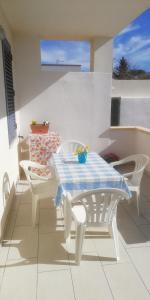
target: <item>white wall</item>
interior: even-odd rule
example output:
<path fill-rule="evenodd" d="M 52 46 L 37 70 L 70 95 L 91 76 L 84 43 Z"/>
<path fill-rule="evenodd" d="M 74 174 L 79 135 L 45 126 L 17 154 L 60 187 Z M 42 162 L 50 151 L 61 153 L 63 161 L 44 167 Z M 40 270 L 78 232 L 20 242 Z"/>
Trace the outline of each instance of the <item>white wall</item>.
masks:
<path fill-rule="evenodd" d="M 132 98 L 150 98 L 150 80 L 113 80 L 112 83 L 112 96 L 115 97 Z"/>
<path fill-rule="evenodd" d="M 111 129 L 109 129 L 103 136 L 107 141 L 108 146 L 105 149 L 104 153 L 111 153 L 111 152 L 116 154 L 121 158 L 136 153 L 137 149 L 137 132 L 134 130 L 127 129 L 121 130 L 119 127 L 117 130 L 117 128 L 113 130 Z"/>
<path fill-rule="evenodd" d="M 3 231 L 3 227 L 5 222 L 8 207 L 10 204 L 14 190 L 14 183 L 16 179 L 18 174 L 17 147 L 17 140 L 14 141 L 13 145 L 9 148 L 8 137 L 7 123 L 6 110 L 5 93 L 4 84 L 3 65 L 2 56 L 2 52 L 1 41 L 0 44 L 0 238 L 1 236 L 1 231 Z M 4 202 L 5 202 L 3 190 L 3 182 L 4 174 L 7 173 L 9 178 L 11 190 L 11 194 L 7 204 L 9 205 L 5 206 Z M 11 44 L 13 49 L 13 47 L 12 36 L 7 23 L 0 9 L 0 24 L 3 28 L 4 29 L 8 39 Z M 17 107 L 17 102 L 16 105 Z"/>
<path fill-rule="evenodd" d="M 113 80 L 112 95 L 114 97 L 121 97 L 120 116 L 120 125 L 123 126 L 142 126 L 150 129 L 150 80 Z"/>
<path fill-rule="evenodd" d="M 109 38 L 98 38 L 100 39 L 95 39 L 93 46 L 94 54 L 94 71 L 97 72 L 112 73 L 112 39 L 110 40 L 107 39 Z"/>
<path fill-rule="evenodd" d="M 17 93 L 20 105 L 21 134 L 25 136 L 29 134 L 29 125 L 32 119 L 36 119 L 37 121 L 48 120 L 53 123 L 53 128 L 60 133 L 62 139 L 69 139 L 71 138 L 79 140 L 90 145 L 91 149 L 98 151 L 104 147 L 104 143 L 99 139 L 99 135 L 109 128 L 110 122 L 110 106 L 111 84 L 111 75 L 104 73 L 76 73 L 69 73 L 45 71 L 41 69 L 40 62 L 40 56 L 39 39 L 35 37 L 21 36 L 16 36 L 15 41 L 16 67 L 17 81 Z"/>
<path fill-rule="evenodd" d="M 120 115 L 120 126 L 140 126 L 148 128 L 150 128 L 150 97 L 149 99 L 141 98 L 121 98 Z"/>

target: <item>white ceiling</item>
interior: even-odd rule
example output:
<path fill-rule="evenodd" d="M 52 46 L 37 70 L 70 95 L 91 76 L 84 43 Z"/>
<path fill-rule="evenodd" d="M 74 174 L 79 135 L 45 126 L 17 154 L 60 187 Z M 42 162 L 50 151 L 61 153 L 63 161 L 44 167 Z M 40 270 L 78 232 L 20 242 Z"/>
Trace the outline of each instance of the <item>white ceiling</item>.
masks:
<path fill-rule="evenodd" d="M 92 38 L 98 36 L 112 37 L 113 36 L 128 24 L 150 5 L 150 0 L 0 0 L 0 3 L 6 17 L 11 27 L 14 32 L 38 35 L 39 37 L 48 38 Z"/>

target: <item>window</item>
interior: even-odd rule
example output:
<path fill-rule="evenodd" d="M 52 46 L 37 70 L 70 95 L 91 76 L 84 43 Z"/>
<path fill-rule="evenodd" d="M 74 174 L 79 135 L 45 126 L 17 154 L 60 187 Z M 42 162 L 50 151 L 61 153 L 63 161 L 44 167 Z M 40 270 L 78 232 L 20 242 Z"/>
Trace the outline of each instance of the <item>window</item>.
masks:
<path fill-rule="evenodd" d="M 13 87 L 13 80 L 12 61 L 12 56 L 10 44 L 8 42 L 6 38 L 2 39 L 2 46 L 3 60 L 4 76 L 5 88 L 6 106 L 7 118 L 8 128 L 8 132 L 9 144 L 10 146 L 16 136 L 16 127 L 15 110 L 15 106 L 14 99 L 15 93 Z"/>
<path fill-rule="evenodd" d="M 42 40 L 40 41 L 41 61 L 41 65 L 50 69 L 51 70 L 65 70 L 78 71 L 89 72 L 90 70 L 90 42 L 86 41 L 64 41 L 46 40 Z"/>

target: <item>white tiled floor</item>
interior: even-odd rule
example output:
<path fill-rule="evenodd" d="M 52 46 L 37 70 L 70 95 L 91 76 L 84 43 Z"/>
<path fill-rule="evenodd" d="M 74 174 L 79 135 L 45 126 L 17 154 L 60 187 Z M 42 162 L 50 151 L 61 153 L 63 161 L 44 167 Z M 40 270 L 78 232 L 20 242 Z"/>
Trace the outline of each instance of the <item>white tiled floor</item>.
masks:
<path fill-rule="evenodd" d="M 82 262 L 80 266 L 76 266 L 74 262 L 74 233 L 72 236 L 70 246 L 66 246 L 64 238 L 63 219 L 61 209 L 55 209 L 52 200 L 48 199 L 44 200 L 40 203 L 40 218 L 39 225 L 33 228 L 31 221 L 31 196 L 26 181 L 18 181 L 16 199 L 12 208 L 5 234 L 5 239 L 0 247 L 0 300 L 47 300 L 51 299 L 56 300 L 107 300 L 111 299 L 120 300 L 143 300 L 150 299 L 150 178 L 145 175 L 142 181 L 142 193 L 141 197 L 142 203 L 142 215 L 138 218 L 134 200 L 129 204 L 125 202 L 120 203 L 118 207 L 118 225 L 120 240 L 120 250 L 121 258 L 119 262 L 116 262 L 113 241 L 104 228 L 100 233 L 88 231 L 84 242 Z"/>

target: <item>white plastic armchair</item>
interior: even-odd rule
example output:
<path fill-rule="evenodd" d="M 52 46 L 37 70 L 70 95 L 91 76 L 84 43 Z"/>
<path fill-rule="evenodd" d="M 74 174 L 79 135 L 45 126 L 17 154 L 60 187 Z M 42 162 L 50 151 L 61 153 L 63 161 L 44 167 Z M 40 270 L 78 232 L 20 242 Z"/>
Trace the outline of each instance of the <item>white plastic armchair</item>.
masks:
<path fill-rule="evenodd" d="M 73 198 L 68 194 L 65 199 L 69 208 L 70 205 L 70 209 L 72 217 L 75 222 L 76 226 L 76 231 L 75 258 L 76 264 L 80 264 L 82 253 L 82 248 L 86 227 L 90 226 L 95 227 L 106 226 L 113 237 L 114 238 L 114 242 L 117 260 L 119 260 L 119 250 L 118 233 L 116 220 L 117 206 L 118 202 L 123 198 L 128 198 L 128 194 L 122 190 L 116 189 L 94 189 L 96 190 L 91 190 L 83 193 Z M 69 232 L 71 228 L 71 222 L 68 223 L 70 224 L 66 224 L 66 230 Z"/>
<path fill-rule="evenodd" d="M 121 174 L 127 179 L 127 181 L 128 185 L 131 192 L 135 192 L 136 196 L 137 205 L 138 215 L 140 214 L 140 187 L 141 181 L 144 171 L 145 168 L 149 162 L 149 158 L 147 155 L 141 154 L 136 154 L 127 157 L 119 161 L 117 161 L 110 164 L 113 166 L 113 167 L 128 163 L 133 162 L 134 162 L 134 170 L 130 172 Z"/>
<path fill-rule="evenodd" d="M 86 146 L 82 143 L 78 141 L 74 140 L 70 140 L 63 142 L 59 147 L 57 151 L 57 153 L 61 153 L 64 154 L 68 153 L 72 153 L 76 151 L 78 147 L 84 147 Z"/>
<path fill-rule="evenodd" d="M 38 207 L 39 205 L 39 200 L 46 198 L 48 198 L 52 196 L 52 192 L 54 188 L 54 183 L 52 179 L 52 177 L 46 176 L 41 176 L 35 173 L 34 170 L 35 169 L 39 170 L 43 170 L 47 167 L 46 166 L 29 160 L 24 160 L 20 162 L 20 165 L 23 169 L 25 173 L 28 183 L 29 183 L 32 195 L 32 222 L 34 226 L 38 223 L 39 219 Z"/>

